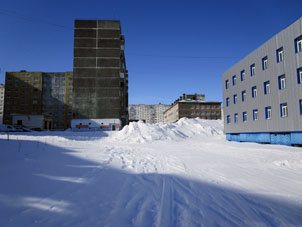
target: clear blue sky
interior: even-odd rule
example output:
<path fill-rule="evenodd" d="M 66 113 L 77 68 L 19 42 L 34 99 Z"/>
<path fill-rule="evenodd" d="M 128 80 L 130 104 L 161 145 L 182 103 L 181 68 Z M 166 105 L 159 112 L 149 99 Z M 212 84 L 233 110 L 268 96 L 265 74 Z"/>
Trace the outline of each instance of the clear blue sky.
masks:
<path fill-rule="evenodd" d="M 0 60 L 1 74 L 0 83 L 4 83 L 4 71 L 18 71 L 24 69 L 28 71 L 73 71 L 73 31 L 74 19 L 116 19 L 121 21 L 122 31 L 126 40 L 126 61 L 129 74 L 129 104 L 156 104 L 160 102 L 170 104 L 183 93 L 205 93 L 207 101 L 222 101 L 222 89 L 221 79 L 222 73 L 280 31 L 288 26 L 302 16 L 302 0 L 236 1 L 204 1 L 198 0 L 174 1 L 114 0 L 50 0 L 9 0 L 0 2 Z"/>

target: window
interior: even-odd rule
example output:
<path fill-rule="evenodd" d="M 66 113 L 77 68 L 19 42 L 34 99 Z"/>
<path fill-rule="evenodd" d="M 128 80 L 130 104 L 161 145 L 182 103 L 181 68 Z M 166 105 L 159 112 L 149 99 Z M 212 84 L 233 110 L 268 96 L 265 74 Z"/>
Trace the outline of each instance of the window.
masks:
<path fill-rule="evenodd" d="M 227 124 L 230 124 L 231 122 L 230 115 L 227 115 Z"/>
<path fill-rule="evenodd" d="M 68 92 L 72 92 L 72 89 L 68 89 Z"/>
<path fill-rule="evenodd" d="M 288 112 L 287 103 L 284 103 L 280 104 L 280 114 L 282 118 L 283 118 L 288 116 Z"/>
<path fill-rule="evenodd" d="M 237 124 L 238 122 L 238 113 L 235 113 L 234 116 L 234 123 Z"/>
<path fill-rule="evenodd" d="M 236 76 L 235 74 L 232 78 L 232 81 L 234 87 L 236 84 Z"/>
<path fill-rule="evenodd" d="M 265 108 L 265 118 L 268 119 L 266 120 L 271 119 L 271 113 L 272 111 L 270 106 L 266 107 Z"/>
<path fill-rule="evenodd" d="M 34 87 L 38 87 L 38 83 L 34 83 L 34 85 L 33 83 Z"/>
<path fill-rule="evenodd" d="M 236 104 L 237 102 L 237 95 L 236 93 L 233 97 L 233 103 Z"/>
<path fill-rule="evenodd" d="M 300 111 L 300 115 L 302 115 L 302 99 L 300 99 L 299 102 Z"/>
<path fill-rule="evenodd" d="M 262 69 L 265 70 L 268 68 L 268 57 L 267 56 L 263 58 L 262 59 Z"/>
<path fill-rule="evenodd" d="M 278 77 L 279 87 L 280 91 L 281 90 L 286 88 L 286 80 L 285 75 L 282 75 Z"/>
<path fill-rule="evenodd" d="M 228 96 L 226 99 L 226 106 L 228 107 L 230 105 L 230 101 Z"/>
<path fill-rule="evenodd" d="M 302 84 L 302 67 L 300 68 L 298 68 L 297 71 L 298 84 Z"/>
<path fill-rule="evenodd" d="M 253 118 L 254 122 L 256 120 L 258 120 L 258 109 L 254 109 L 253 112 Z"/>
<path fill-rule="evenodd" d="M 245 102 L 246 98 L 246 91 L 244 91 L 246 90 L 242 91 L 242 102 Z"/>
<path fill-rule="evenodd" d="M 280 48 L 276 51 L 277 63 L 282 62 L 284 58 L 284 54 L 283 47 Z"/>
<path fill-rule="evenodd" d="M 242 70 L 241 73 L 241 81 L 244 81 L 245 79 L 245 70 Z"/>
<path fill-rule="evenodd" d="M 39 102 L 37 100 L 33 100 L 33 104 L 37 104 Z"/>
<path fill-rule="evenodd" d="M 295 39 L 295 47 L 296 53 L 301 52 L 302 50 L 302 36 L 299 36 L 299 37 Z"/>
<path fill-rule="evenodd" d="M 252 64 L 250 67 L 250 75 L 253 76 L 255 75 L 255 64 Z"/>
<path fill-rule="evenodd" d="M 34 77 L 34 81 L 38 81 L 39 80 L 38 77 Z"/>
<path fill-rule="evenodd" d="M 74 85 L 71 83 L 69 83 L 68 86 L 72 87 Z"/>
<path fill-rule="evenodd" d="M 243 122 L 246 122 L 247 120 L 247 112 L 243 112 L 242 117 L 243 115 Z"/>
<path fill-rule="evenodd" d="M 70 94 L 69 93 L 68 98 L 72 98 L 72 95 Z"/>
<path fill-rule="evenodd" d="M 266 81 L 265 83 L 264 81 L 264 93 L 265 95 L 270 94 L 270 81 Z"/>
<path fill-rule="evenodd" d="M 71 104 L 72 104 L 72 100 L 68 100 L 68 103 Z"/>
<path fill-rule="evenodd" d="M 229 80 L 226 80 L 225 83 L 225 89 L 228 89 L 229 87 Z"/>
<path fill-rule="evenodd" d="M 252 98 L 256 98 L 257 96 L 257 89 L 255 85 L 253 88 L 252 86 Z"/>

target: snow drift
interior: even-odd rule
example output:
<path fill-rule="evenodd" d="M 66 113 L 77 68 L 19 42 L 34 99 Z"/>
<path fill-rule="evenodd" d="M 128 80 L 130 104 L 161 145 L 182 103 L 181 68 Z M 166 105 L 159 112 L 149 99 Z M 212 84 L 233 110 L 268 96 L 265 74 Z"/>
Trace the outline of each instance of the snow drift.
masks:
<path fill-rule="evenodd" d="M 219 135 L 223 134 L 223 122 L 220 120 L 205 120 L 197 118 L 193 119 L 183 118 L 175 123 L 169 124 L 161 123 L 153 124 L 145 123 L 141 121 L 137 122 L 132 122 L 127 126 L 126 126 L 120 131 L 113 135 L 110 139 L 117 141 L 120 141 L 134 143 L 142 143 L 155 141 L 162 140 L 169 140 L 176 141 L 181 139 L 190 138 L 196 135 L 210 136 L 215 135 Z"/>

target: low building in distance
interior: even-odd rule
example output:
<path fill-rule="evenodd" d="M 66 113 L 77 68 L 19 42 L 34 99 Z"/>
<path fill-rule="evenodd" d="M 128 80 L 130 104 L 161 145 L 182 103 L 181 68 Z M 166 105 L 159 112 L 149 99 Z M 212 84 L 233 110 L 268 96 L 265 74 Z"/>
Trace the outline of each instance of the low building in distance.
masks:
<path fill-rule="evenodd" d="M 215 102 L 205 101 L 205 95 L 203 94 L 195 94 L 191 95 L 187 94 L 183 94 L 182 96 L 173 103 L 171 107 L 164 112 L 164 122 L 167 123 L 171 123 L 175 122 L 184 117 L 189 118 L 196 118 L 198 117 L 202 119 L 208 119 L 212 120 L 221 119 L 221 102 Z"/>
<path fill-rule="evenodd" d="M 45 119 L 42 129 L 50 129 L 63 130 L 70 127 L 70 123 L 72 115 L 72 98 L 73 76 L 72 72 L 50 73 L 44 72 L 28 72 L 24 70 L 18 72 L 6 72 L 6 83 L 4 109 L 4 119 L 3 123 L 8 124 L 17 124 L 25 126 L 30 121 L 24 121 L 22 115 L 29 117 L 34 121 L 37 119 Z M 38 126 L 42 124 L 37 122 Z M 33 117 L 36 116 L 43 116 L 41 117 Z"/>
<path fill-rule="evenodd" d="M 150 105 L 141 104 L 137 105 L 129 105 L 129 120 L 132 121 L 139 121 L 139 120 L 143 121 L 147 123 L 160 123 L 164 122 L 164 114 L 163 114 L 169 107 L 170 109 L 170 105 L 160 104 L 154 105 Z"/>
<path fill-rule="evenodd" d="M 0 84 L 0 124 L 2 124 L 3 118 L 4 103 L 4 99 L 5 87 L 3 84 Z"/>
<path fill-rule="evenodd" d="M 223 81 L 224 119 L 224 129 L 228 140 L 291 145 L 302 145 L 302 18 L 301 18 L 276 35 L 239 62 L 224 73 L 222 77 Z"/>

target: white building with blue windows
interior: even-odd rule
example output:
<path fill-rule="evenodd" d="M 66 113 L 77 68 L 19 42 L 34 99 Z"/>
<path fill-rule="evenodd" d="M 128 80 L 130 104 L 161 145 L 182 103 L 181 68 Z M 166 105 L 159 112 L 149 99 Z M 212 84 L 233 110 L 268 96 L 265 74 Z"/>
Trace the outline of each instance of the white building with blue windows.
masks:
<path fill-rule="evenodd" d="M 302 145 L 302 18 L 301 18 L 272 38 L 239 62 L 228 70 L 223 75 L 224 123 L 224 128 L 227 139 L 232 141 L 270 143 L 274 144 L 295 145 Z"/>

